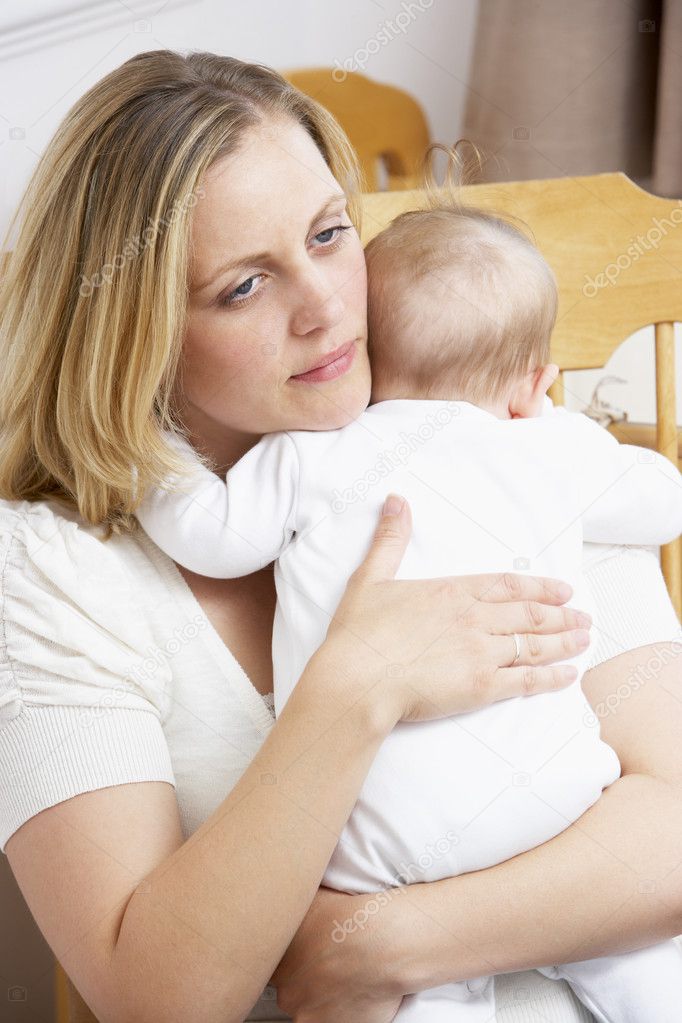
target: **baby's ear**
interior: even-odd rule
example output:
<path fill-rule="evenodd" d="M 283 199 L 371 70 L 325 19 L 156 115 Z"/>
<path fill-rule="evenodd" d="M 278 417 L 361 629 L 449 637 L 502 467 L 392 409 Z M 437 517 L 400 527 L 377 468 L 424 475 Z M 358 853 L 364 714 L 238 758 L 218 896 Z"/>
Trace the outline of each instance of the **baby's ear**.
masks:
<path fill-rule="evenodd" d="M 538 386 L 541 390 L 542 396 L 546 395 L 549 388 L 556 380 L 559 376 L 560 370 L 559 366 L 555 364 L 547 364 L 537 371 L 539 375 L 538 382 Z"/>
<path fill-rule="evenodd" d="M 548 389 L 557 378 L 560 368 L 554 364 L 547 364 L 527 373 L 512 396 L 509 405 L 510 418 L 529 418 L 541 415 L 545 396 Z"/>

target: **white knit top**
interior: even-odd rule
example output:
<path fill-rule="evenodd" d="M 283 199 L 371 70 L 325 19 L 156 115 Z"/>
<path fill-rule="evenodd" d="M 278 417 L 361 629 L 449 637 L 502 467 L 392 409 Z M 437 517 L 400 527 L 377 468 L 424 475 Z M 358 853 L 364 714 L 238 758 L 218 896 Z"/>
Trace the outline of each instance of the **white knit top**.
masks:
<path fill-rule="evenodd" d="M 107 786 L 151 780 L 164 781 L 175 786 L 183 832 L 188 838 L 222 802 L 262 744 L 274 722 L 270 704 L 257 691 L 209 621 L 173 562 L 142 532 L 102 541 L 103 530 L 89 526 L 59 502 L 0 502 L 0 852 L 20 825 L 42 810 L 78 794 Z M 586 546 L 586 573 L 600 610 L 599 627 L 593 629 L 593 663 L 640 644 L 681 637 L 679 625 L 666 594 L 655 556 L 647 550 Z M 498 979 L 498 1020 L 507 1023 L 536 1019 L 539 1010 L 556 1022 L 590 1019 L 565 987 L 531 972 Z M 267 988 L 248 1020 L 288 1020 L 277 1008 L 272 989 Z"/>

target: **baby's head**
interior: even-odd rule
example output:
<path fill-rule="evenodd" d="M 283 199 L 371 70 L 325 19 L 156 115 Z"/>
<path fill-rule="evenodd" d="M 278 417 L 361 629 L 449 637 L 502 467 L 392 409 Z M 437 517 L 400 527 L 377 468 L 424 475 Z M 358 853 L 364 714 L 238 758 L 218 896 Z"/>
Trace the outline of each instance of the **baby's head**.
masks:
<path fill-rule="evenodd" d="M 557 289 L 554 275 L 538 250 L 520 230 L 501 217 L 476 208 L 433 202 L 429 209 L 402 214 L 366 246 L 369 295 L 369 350 L 372 367 L 372 402 L 395 398 L 433 398 L 470 401 L 504 418 L 540 415 L 544 395 L 559 369 L 548 364 L 550 336 L 557 312 Z"/>

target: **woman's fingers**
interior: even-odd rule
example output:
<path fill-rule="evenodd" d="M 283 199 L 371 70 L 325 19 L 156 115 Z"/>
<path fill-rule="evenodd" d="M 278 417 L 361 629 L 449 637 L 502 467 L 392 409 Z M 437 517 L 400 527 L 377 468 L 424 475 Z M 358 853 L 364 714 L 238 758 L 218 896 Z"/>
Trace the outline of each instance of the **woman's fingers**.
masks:
<path fill-rule="evenodd" d="M 489 574 L 456 577 L 471 595 L 482 601 L 495 602 L 539 601 L 544 604 L 563 605 L 571 596 L 574 590 L 565 582 L 549 577 L 527 576 L 511 573 Z"/>
<path fill-rule="evenodd" d="M 501 668 L 493 673 L 489 693 L 490 701 L 494 702 L 516 696 L 528 696 L 562 689 L 574 682 L 578 674 L 577 668 L 571 665 L 531 666 L 518 664 L 513 667 Z"/>
<path fill-rule="evenodd" d="M 570 684 L 576 672 L 556 663 L 576 656 L 589 644 L 588 623 L 575 609 L 562 607 L 574 592 L 568 584 L 553 578 L 504 573 L 405 580 L 394 579 L 412 534 L 410 508 L 404 499 L 390 494 L 366 556 L 351 576 L 327 633 L 327 650 L 341 658 L 348 685 L 357 684 L 360 695 L 371 694 L 389 731 L 398 720 L 426 720 L 469 711 L 493 699 L 505 699 L 520 692 L 545 691 Z M 506 676 L 516 651 L 514 632 L 521 637 L 521 649 L 511 675 Z"/>
<path fill-rule="evenodd" d="M 522 633 L 552 634 L 572 629 L 583 628 L 589 629 L 592 623 L 591 616 L 576 609 L 563 606 L 557 607 L 530 600 L 511 604 L 490 604 L 483 601 L 476 602 L 468 612 L 467 622 L 492 634 L 510 635 L 515 632 Z"/>
<path fill-rule="evenodd" d="M 574 657 L 583 652 L 589 646 L 590 640 L 589 632 L 585 629 L 575 629 L 551 635 L 519 634 L 520 646 L 520 653 L 515 667 L 519 665 L 547 665 Z M 513 635 L 494 637 L 497 664 L 501 668 L 510 667 L 515 656 L 516 646 Z"/>
<path fill-rule="evenodd" d="M 410 538 L 412 527 L 410 508 L 404 498 L 394 494 L 388 494 L 382 510 L 382 514 L 377 527 L 368 553 L 353 575 L 368 582 L 376 582 L 393 579 L 401 561 Z"/>

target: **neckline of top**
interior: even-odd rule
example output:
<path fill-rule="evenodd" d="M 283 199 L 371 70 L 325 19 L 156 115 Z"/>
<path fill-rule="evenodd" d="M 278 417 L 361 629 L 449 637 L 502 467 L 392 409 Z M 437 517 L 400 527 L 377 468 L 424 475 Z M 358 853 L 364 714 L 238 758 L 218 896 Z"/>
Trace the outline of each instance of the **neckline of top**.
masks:
<path fill-rule="evenodd" d="M 204 638 L 219 667 L 224 674 L 236 680 L 236 692 L 248 714 L 260 731 L 269 731 L 273 723 L 273 719 L 263 695 L 258 691 L 242 666 L 218 633 L 175 563 L 145 532 L 140 526 L 135 536 L 159 574 L 179 600 L 186 607 L 190 617 L 200 614 L 206 624 Z"/>
<path fill-rule="evenodd" d="M 453 417 L 480 418 L 496 421 L 502 421 L 492 413 L 468 401 L 460 400 L 413 398 L 400 398 L 396 399 L 387 399 L 368 406 L 365 412 L 371 414 L 379 414 L 384 411 L 398 411 L 402 413 L 432 411 L 443 409 L 450 412 Z"/>

